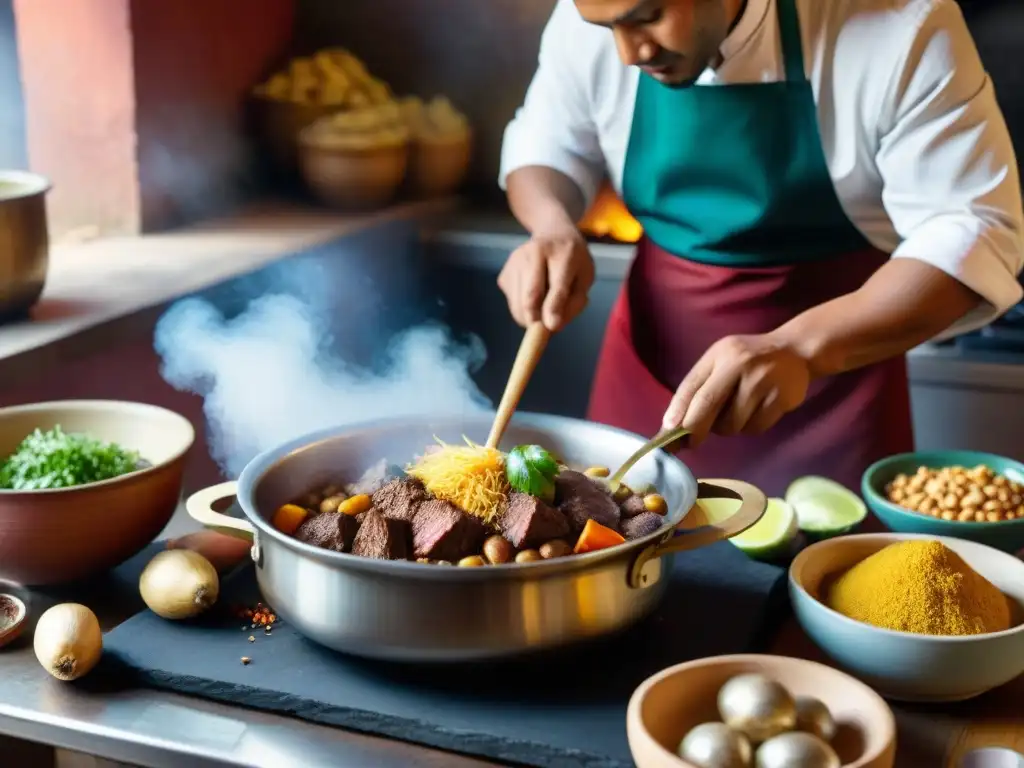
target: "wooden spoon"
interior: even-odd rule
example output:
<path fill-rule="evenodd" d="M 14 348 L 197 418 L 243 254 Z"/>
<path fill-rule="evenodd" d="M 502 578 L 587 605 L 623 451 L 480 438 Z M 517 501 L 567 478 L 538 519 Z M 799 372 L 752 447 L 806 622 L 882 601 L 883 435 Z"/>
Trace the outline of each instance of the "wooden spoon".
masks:
<path fill-rule="evenodd" d="M 515 360 L 485 446 L 496 450 L 527 385 L 550 339 L 550 332 L 542 323 L 538 322 L 530 325 L 526 330 Z"/>
<path fill-rule="evenodd" d="M 690 432 L 680 427 L 669 430 L 661 430 L 652 438 L 631 455 L 616 472 L 611 475 L 606 482 L 609 489 L 612 493 L 618 490 L 626 473 L 642 458 L 650 452 L 664 447 L 686 436 Z"/>
<path fill-rule="evenodd" d="M 13 595 L 0 593 L 0 648 L 13 641 L 19 636 L 24 628 L 27 615 L 27 610 L 23 601 Z"/>

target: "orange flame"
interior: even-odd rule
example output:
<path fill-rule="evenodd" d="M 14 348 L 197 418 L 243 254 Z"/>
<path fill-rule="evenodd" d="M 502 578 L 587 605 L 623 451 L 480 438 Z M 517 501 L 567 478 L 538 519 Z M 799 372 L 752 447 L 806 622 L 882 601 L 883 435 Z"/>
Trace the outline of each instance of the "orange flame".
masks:
<path fill-rule="evenodd" d="M 643 231 L 638 221 L 632 217 L 621 200 L 610 186 L 604 186 L 598 194 L 593 204 L 580 222 L 579 227 L 585 234 L 598 237 L 607 237 L 623 243 L 636 243 L 641 238 Z"/>

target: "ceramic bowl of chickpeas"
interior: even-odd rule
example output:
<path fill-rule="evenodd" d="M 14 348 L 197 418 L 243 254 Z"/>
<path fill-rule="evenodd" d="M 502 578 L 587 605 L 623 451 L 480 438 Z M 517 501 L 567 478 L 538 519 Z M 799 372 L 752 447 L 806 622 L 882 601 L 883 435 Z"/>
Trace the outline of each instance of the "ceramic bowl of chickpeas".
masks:
<path fill-rule="evenodd" d="M 870 466 L 862 478 L 862 496 L 875 515 L 892 531 L 954 537 L 978 542 L 1011 553 L 1024 549 L 1024 463 L 990 453 L 970 451 L 938 451 L 901 454 L 886 458 Z"/>

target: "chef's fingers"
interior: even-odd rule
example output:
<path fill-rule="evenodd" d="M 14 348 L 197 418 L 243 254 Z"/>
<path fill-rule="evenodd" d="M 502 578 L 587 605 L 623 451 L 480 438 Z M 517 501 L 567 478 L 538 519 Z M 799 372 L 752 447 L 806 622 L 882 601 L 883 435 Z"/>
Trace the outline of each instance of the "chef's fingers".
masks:
<path fill-rule="evenodd" d="M 574 287 L 567 301 L 564 312 L 564 322 L 568 323 L 580 314 L 586 307 L 588 303 L 588 291 L 577 286 Z"/>
<path fill-rule="evenodd" d="M 524 326 L 537 322 L 541 320 L 541 310 L 548 287 L 547 277 L 546 258 L 535 245 L 525 251 L 524 263 L 519 276 L 520 303 Z"/>
<path fill-rule="evenodd" d="M 552 332 L 560 330 L 568 320 L 567 305 L 572 293 L 576 276 L 573 271 L 575 261 L 571 250 L 567 250 L 554 254 L 547 259 L 547 294 L 543 301 L 542 314 L 543 324 Z"/>
<path fill-rule="evenodd" d="M 524 258 L 522 251 L 530 245 L 528 244 L 513 251 L 499 273 L 497 281 L 498 286 L 505 296 L 510 313 L 517 324 L 524 327 L 526 324 L 521 307 L 520 296 L 520 279 Z"/>
<path fill-rule="evenodd" d="M 679 385 L 665 412 L 662 425 L 662 429 L 674 429 L 680 425 L 693 397 L 711 374 L 713 367 L 713 357 L 709 354 L 705 354 L 698 361 Z"/>
<path fill-rule="evenodd" d="M 722 411 L 736 393 L 740 380 L 739 372 L 735 367 L 721 364 L 713 368 L 707 379 L 692 397 L 680 424 L 690 432 L 688 443 L 690 447 L 697 447 L 706 437 Z"/>
<path fill-rule="evenodd" d="M 765 399 L 774 388 L 769 375 L 769 370 L 765 365 L 751 370 L 741 376 L 734 395 L 720 413 L 712 427 L 712 431 L 723 436 L 734 435 L 744 431 L 748 423 L 761 407 Z"/>
<path fill-rule="evenodd" d="M 772 390 L 761 403 L 758 409 L 752 416 L 746 425 L 745 432 L 749 434 L 762 434 L 775 425 L 787 412 L 780 398 L 778 390 Z"/>

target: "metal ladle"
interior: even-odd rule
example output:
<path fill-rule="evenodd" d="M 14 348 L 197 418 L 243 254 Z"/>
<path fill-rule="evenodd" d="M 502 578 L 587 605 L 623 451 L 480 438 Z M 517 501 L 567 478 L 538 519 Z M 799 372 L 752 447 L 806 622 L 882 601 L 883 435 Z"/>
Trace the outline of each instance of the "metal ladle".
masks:
<path fill-rule="evenodd" d="M 650 452 L 664 447 L 683 438 L 689 434 L 689 430 L 679 427 L 669 430 L 662 430 L 636 451 L 624 462 L 620 468 L 609 477 L 606 483 L 612 493 L 616 492 L 622 483 L 623 478 L 636 463 Z"/>

